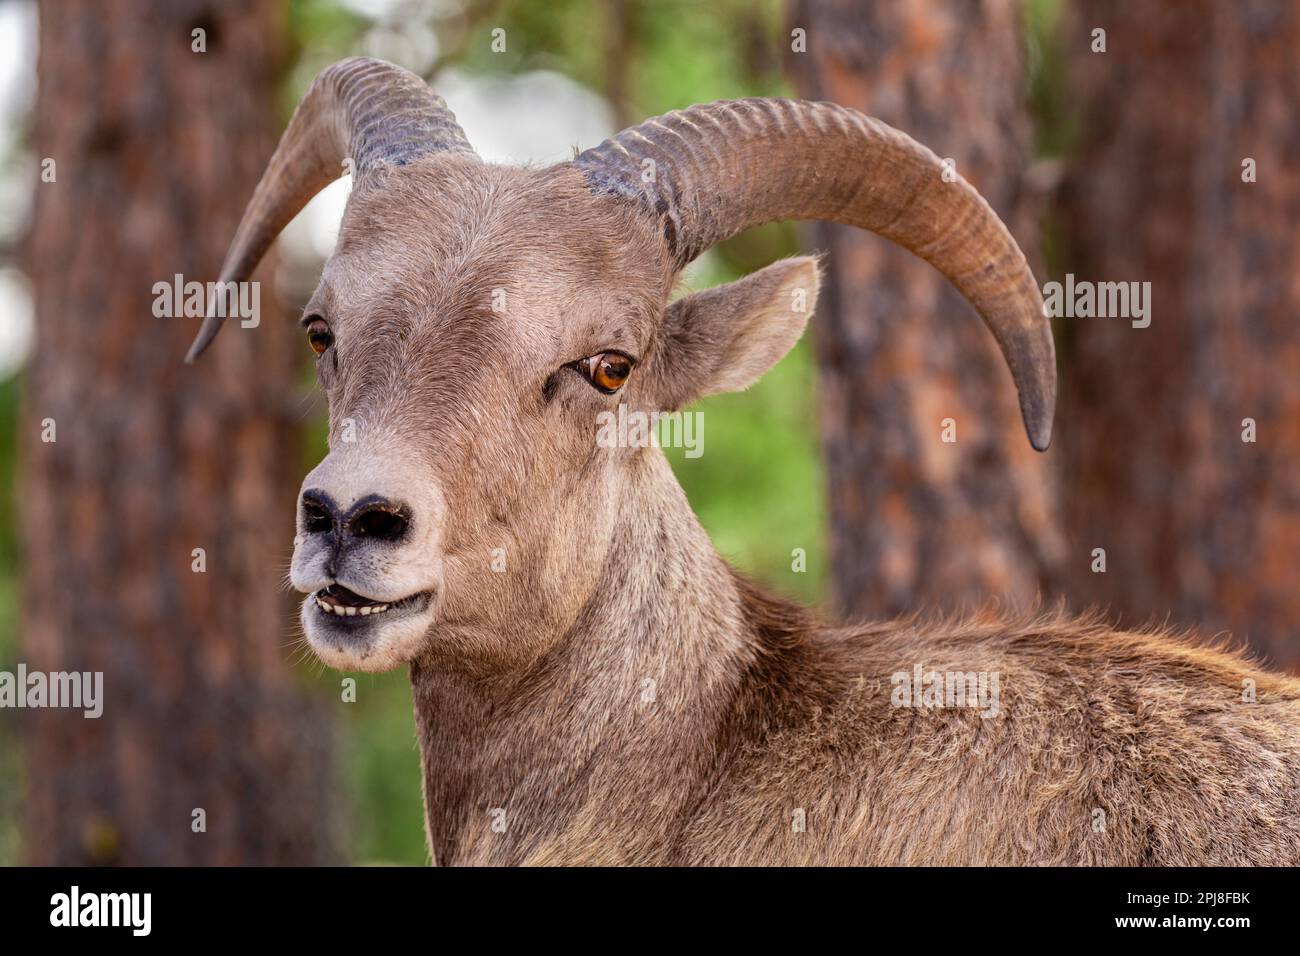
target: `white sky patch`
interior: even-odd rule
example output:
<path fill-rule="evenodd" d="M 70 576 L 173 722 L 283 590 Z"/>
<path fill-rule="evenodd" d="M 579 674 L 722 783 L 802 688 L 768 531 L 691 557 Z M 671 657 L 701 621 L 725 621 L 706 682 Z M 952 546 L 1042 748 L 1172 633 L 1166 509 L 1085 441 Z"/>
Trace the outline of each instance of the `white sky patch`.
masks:
<path fill-rule="evenodd" d="M 29 217 L 36 164 L 21 146 L 25 125 L 35 93 L 36 68 L 37 8 L 33 2 L 0 3 L 0 242 L 10 246 L 18 241 Z M 16 268 L 0 268 L 0 380 L 8 378 L 20 368 L 30 353 L 34 332 L 32 299 L 28 283 Z"/>
<path fill-rule="evenodd" d="M 333 182 L 313 198 L 286 227 L 281 236 L 280 249 L 283 255 L 294 263 L 305 267 L 317 268 L 333 252 L 338 236 L 342 216 L 351 187 L 350 177 L 345 177 Z"/>
<path fill-rule="evenodd" d="M 432 14 L 446 8 L 459 6 L 444 0 L 341 0 L 340 5 L 365 18 L 376 21 L 389 21 L 393 20 L 412 21 Z"/>
<path fill-rule="evenodd" d="M 30 107 L 35 91 L 35 70 L 37 14 L 35 2 L 7 2 L 0 4 L 0 125 L 0 136 L 4 136 L 6 145 L 16 139 L 21 130 L 21 122 Z"/>
<path fill-rule="evenodd" d="M 0 380 L 6 379 L 13 374 L 24 364 L 32 349 L 34 337 L 33 301 L 26 278 L 19 270 L 12 268 L 0 269 Z"/>
<path fill-rule="evenodd" d="M 37 171 L 35 162 L 24 149 L 23 138 L 26 122 L 34 98 L 36 78 L 36 8 L 33 2 L 0 3 L 0 242 L 11 244 L 18 240 L 26 224 L 31 204 L 32 176 Z"/>
<path fill-rule="evenodd" d="M 437 36 L 432 27 L 422 22 L 412 22 L 398 25 L 379 25 L 368 31 L 361 43 L 360 53 L 401 65 L 420 75 L 424 75 L 434 64 L 440 48 Z"/>
<path fill-rule="evenodd" d="M 446 100 L 478 154 L 488 163 L 552 163 L 572 159 L 574 148 L 593 147 L 615 132 L 611 109 L 602 96 L 555 71 L 541 70 L 510 77 L 475 77 L 448 69 L 433 84 L 434 90 Z"/>

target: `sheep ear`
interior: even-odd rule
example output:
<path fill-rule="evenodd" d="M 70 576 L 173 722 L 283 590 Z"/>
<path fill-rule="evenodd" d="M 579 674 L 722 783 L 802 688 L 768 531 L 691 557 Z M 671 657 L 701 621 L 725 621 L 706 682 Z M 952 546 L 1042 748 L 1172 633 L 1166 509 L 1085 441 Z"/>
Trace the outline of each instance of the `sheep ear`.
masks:
<path fill-rule="evenodd" d="M 683 297 L 670 305 L 665 315 L 662 357 L 656 375 L 657 400 L 662 408 L 672 410 L 709 395 L 742 390 L 753 384 L 792 348 L 801 335 L 815 307 L 820 279 L 818 260 L 814 257 L 797 257 L 779 261 L 740 280 Z"/>

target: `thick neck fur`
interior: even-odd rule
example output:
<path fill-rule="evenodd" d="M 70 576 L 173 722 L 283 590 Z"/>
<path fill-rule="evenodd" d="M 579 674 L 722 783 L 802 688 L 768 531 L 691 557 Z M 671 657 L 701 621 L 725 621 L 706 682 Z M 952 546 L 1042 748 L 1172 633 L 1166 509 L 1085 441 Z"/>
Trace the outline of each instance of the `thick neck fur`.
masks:
<path fill-rule="evenodd" d="M 737 742 L 737 708 L 749 673 L 761 657 L 742 583 L 716 553 L 661 454 L 653 452 L 636 476 L 628 499 L 645 503 L 616 533 L 618 540 L 654 544 L 612 550 L 600 583 L 570 629 L 527 671 L 492 680 L 475 679 L 425 661 L 412 666 L 415 708 L 423 762 L 430 847 L 436 863 L 667 862 L 678 833 Z"/>

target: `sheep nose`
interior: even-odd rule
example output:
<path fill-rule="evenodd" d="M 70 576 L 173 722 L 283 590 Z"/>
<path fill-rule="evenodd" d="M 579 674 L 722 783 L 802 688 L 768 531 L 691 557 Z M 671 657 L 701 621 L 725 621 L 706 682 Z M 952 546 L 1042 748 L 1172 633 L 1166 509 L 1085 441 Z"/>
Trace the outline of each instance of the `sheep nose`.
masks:
<path fill-rule="evenodd" d="M 372 496 L 363 500 L 353 507 L 345 522 L 347 529 L 353 536 L 385 541 L 396 541 L 404 535 L 409 524 L 408 511 L 404 506 L 385 498 Z"/>
<path fill-rule="evenodd" d="M 302 523 L 304 531 L 309 534 L 336 534 L 343 530 L 348 536 L 389 542 L 398 540 L 404 535 L 409 524 L 409 511 L 404 505 L 381 496 L 371 495 L 360 500 L 344 514 L 327 494 L 314 490 L 303 492 L 301 497 Z"/>
<path fill-rule="evenodd" d="M 332 532 L 338 524 L 338 514 L 336 506 L 327 496 L 314 492 L 304 492 L 301 497 L 300 504 L 303 530 L 310 534 L 326 534 Z"/>

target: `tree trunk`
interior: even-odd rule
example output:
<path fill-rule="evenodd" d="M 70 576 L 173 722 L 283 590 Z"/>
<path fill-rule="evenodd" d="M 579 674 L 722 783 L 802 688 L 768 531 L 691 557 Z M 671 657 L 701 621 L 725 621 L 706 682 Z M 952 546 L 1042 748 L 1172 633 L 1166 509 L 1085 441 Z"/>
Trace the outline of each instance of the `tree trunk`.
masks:
<path fill-rule="evenodd" d="M 1011 378 L 990 334 L 953 288 L 931 266 L 877 237 L 843 226 L 818 224 L 812 228 L 813 246 L 829 251 L 826 280 L 813 325 L 821 392 L 821 428 L 829 481 L 830 543 L 835 598 L 844 612 L 875 616 L 900 613 L 919 606 L 970 607 L 992 599 L 1011 605 L 1029 605 L 1051 580 L 1062 550 L 1044 459 L 1031 450 L 1021 423 Z M 933 0 L 903 4 L 834 0 L 802 0 L 793 5 L 790 27 L 806 30 L 807 53 L 791 52 L 789 60 L 799 94 L 855 107 L 913 135 L 945 158 L 988 199 L 1035 262 L 1035 222 L 1020 189 L 1029 143 L 1016 2 L 1008 0 L 978 4 Z M 955 430 L 955 442 L 943 441 L 947 418 Z"/>
<path fill-rule="evenodd" d="M 1067 38 L 1074 84 L 1083 102 L 1084 139 L 1067 180 L 1062 212 L 1071 250 L 1065 269 L 1079 280 L 1151 282 L 1150 326 L 1137 329 L 1125 318 L 1075 318 L 1063 322 L 1069 354 L 1059 433 L 1073 487 L 1067 497 L 1072 589 L 1081 600 L 1109 605 L 1130 624 L 1166 615 L 1211 634 L 1225 629 L 1294 671 L 1300 662 L 1300 343 L 1296 325 L 1300 310 L 1300 175 L 1293 164 L 1300 151 L 1300 58 L 1300 2 L 1271 0 L 1145 4 L 1105 0 L 1072 19 Z M 1094 548 L 1105 549 L 1106 573 L 1092 572 Z M 1096 28 L 1105 29 L 1106 53 L 1092 52 Z M 1248 418 L 1255 422 L 1257 442 L 1242 441 Z M 1243 181 L 1247 160 L 1253 160 L 1256 182 Z"/>
<path fill-rule="evenodd" d="M 285 27 L 279 3 L 121 2 L 102 4 L 41 3 L 36 156 L 54 160 L 55 182 L 39 182 L 30 260 L 37 310 L 37 349 L 25 377 L 21 514 L 26 563 L 22 623 L 26 665 L 40 671 L 103 671 L 103 716 L 86 720 L 78 710 L 24 710 L 26 853 L 33 864 L 313 864 L 335 860 L 330 729 L 319 705 L 307 700 L 286 659 L 294 614 L 278 578 L 292 537 L 294 495 L 301 468 L 294 387 L 300 344 L 264 280 L 258 328 L 233 327 L 197 368 L 181 364 L 198 319 L 154 317 L 155 283 L 215 279 L 224 250 L 276 140 Z M 193 29 L 205 30 L 206 52 L 192 52 Z M 199 548 L 207 571 L 194 571 Z"/>

